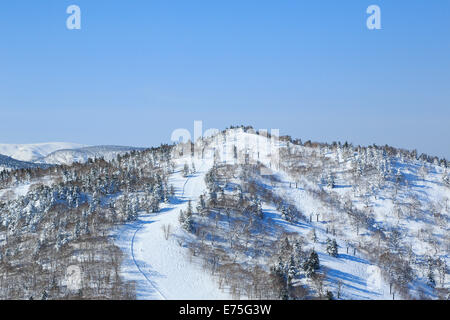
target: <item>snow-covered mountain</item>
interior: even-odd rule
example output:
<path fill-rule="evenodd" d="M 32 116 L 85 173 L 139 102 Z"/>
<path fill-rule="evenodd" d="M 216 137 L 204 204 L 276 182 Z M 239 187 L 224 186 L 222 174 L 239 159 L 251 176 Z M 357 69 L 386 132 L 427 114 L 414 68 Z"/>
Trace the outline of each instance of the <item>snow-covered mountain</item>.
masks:
<path fill-rule="evenodd" d="M 92 150 L 88 159 L 109 156 L 110 162 L 98 161 L 26 172 L 3 172 L 0 176 L 0 256 L 6 256 L 14 271 L 0 267 L 0 276 L 8 271 L 7 283 L 0 287 L 0 298 L 26 298 L 47 291 L 52 298 L 76 298 L 79 291 L 86 298 L 201 299 L 448 299 L 450 295 L 449 265 L 450 261 L 450 179 L 447 160 L 385 146 L 364 147 L 338 143 L 333 144 L 306 142 L 288 137 L 272 137 L 245 126 L 227 130 L 195 142 L 142 150 L 117 156 L 112 153 L 126 150 Z M 63 284 L 66 268 L 81 265 L 83 279 L 80 290 L 67 291 Z M 86 150 L 78 155 L 74 149 L 67 155 L 51 161 L 86 162 Z M 35 277 L 35 267 L 42 271 L 34 280 L 36 289 L 24 286 L 17 290 L 8 290 L 24 278 Z M 58 263 L 48 266 L 49 259 Z"/>
<path fill-rule="evenodd" d="M 168 181 L 175 186 L 177 201 L 167 205 L 157 214 L 147 213 L 118 231 L 118 245 L 126 252 L 129 259 L 124 270 L 125 279 L 136 281 L 138 298 L 147 299 L 307 298 L 324 297 L 343 299 L 415 299 L 448 297 L 450 284 L 448 273 L 450 240 L 448 229 L 450 200 L 450 181 L 447 174 L 445 160 L 416 155 L 407 151 L 374 146 L 366 148 L 337 144 L 302 143 L 289 138 L 275 139 L 241 128 L 225 131 L 211 138 L 197 141 L 192 156 L 190 145 L 177 145 L 173 152 L 174 171 Z M 314 271 L 313 254 L 316 254 L 318 271 Z"/>
<path fill-rule="evenodd" d="M 48 143 L 26 144 L 0 144 L 0 154 L 8 156 L 17 160 L 23 161 L 32 162 L 40 158 L 44 157 L 53 152 L 57 150 L 66 149 L 72 149 L 84 147 L 86 146 L 84 145 L 72 143 L 60 142 L 55 142 L 53 143 Z"/>
<path fill-rule="evenodd" d="M 21 161 L 12 158 L 7 156 L 3 155 L 0 154 L 0 171 L 5 170 L 25 169 L 32 168 L 42 167 L 46 167 L 46 165 L 36 164 L 31 162 Z"/>
<path fill-rule="evenodd" d="M 37 163 L 56 164 L 71 164 L 75 162 L 82 163 L 86 162 L 90 159 L 102 158 L 109 161 L 115 158 L 119 155 L 122 155 L 129 152 L 139 150 L 144 150 L 140 148 L 124 146 L 91 146 L 93 147 L 88 147 L 67 149 L 63 149 L 55 151 L 43 157 L 35 160 Z"/>

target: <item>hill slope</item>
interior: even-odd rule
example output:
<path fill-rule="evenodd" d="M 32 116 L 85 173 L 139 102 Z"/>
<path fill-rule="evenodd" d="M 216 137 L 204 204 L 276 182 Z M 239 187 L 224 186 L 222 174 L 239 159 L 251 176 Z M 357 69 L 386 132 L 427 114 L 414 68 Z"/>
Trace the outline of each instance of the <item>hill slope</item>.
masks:
<path fill-rule="evenodd" d="M 72 149 L 77 148 L 84 147 L 84 145 L 72 143 L 58 142 L 53 143 L 48 143 L 26 144 L 0 144 L 0 154 L 8 156 L 17 160 L 23 161 L 32 162 L 40 158 L 44 157 L 53 152 L 57 150 L 64 149 Z"/>
<path fill-rule="evenodd" d="M 64 149 L 55 151 L 51 153 L 44 157 L 38 159 L 35 161 L 39 163 L 56 164 L 65 164 L 69 165 L 75 162 L 84 163 L 91 159 L 103 158 L 108 161 L 109 161 L 117 157 L 117 155 L 122 155 L 129 152 L 139 150 L 143 150 L 143 148 L 130 147 L 124 146 L 94 146 L 90 147 L 79 148 L 69 149 Z"/>
<path fill-rule="evenodd" d="M 38 164 L 30 162 L 22 161 L 17 160 L 10 157 L 6 156 L 0 154 L 0 171 L 5 170 L 26 169 L 33 168 L 37 168 L 48 167 L 47 165 L 43 164 Z"/>
<path fill-rule="evenodd" d="M 136 237 L 127 243 L 119 242 L 121 247 L 134 248 L 135 273 L 128 271 L 125 275 L 135 274 L 148 275 L 137 282 L 142 289 L 148 287 L 147 277 L 152 278 L 152 286 L 169 298 L 181 298 L 187 293 L 200 299 L 206 291 L 209 298 L 221 298 L 226 293 L 235 298 L 279 298 L 283 295 L 284 285 L 277 289 L 270 271 L 274 269 L 282 281 L 290 283 L 286 295 L 293 297 L 324 297 L 327 291 L 341 299 L 398 299 L 447 297 L 449 287 L 448 270 L 450 241 L 448 231 L 450 187 L 445 183 L 446 169 L 436 164 L 409 158 L 401 149 L 389 155 L 383 148 L 355 148 L 351 146 L 295 144 L 290 140 L 274 141 L 264 136 L 235 129 L 195 143 L 196 156 L 192 157 L 189 146 L 178 145 L 174 151 L 175 175 L 179 177 L 172 180 L 180 197 L 178 202 L 155 216 L 149 215 L 135 223 Z M 320 270 L 310 275 L 305 266 L 312 252 L 316 252 L 320 261 Z M 180 209 L 186 212 L 189 201 L 193 207 L 187 233 L 184 222 L 178 223 Z M 258 275 L 262 283 L 272 283 L 271 288 L 251 290 Z M 212 279 L 198 281 L 199 270 L 214 274 Z M 183 178 L 186 164 L 199 169 Z M 222 290 L 214 292 L 209 290 L 214 279 Z M 192 261 L 193 267 L 187 268 L 181 263 L 187 259 Z M 166 241 L 164 233 L 170 225 L 171 235 Z M 181 280 L 186 290 L 177 292 Z M 193 188 L 192 192 L 182 193 L 186 186 Z M 190 179 L 198 182 L 190 184 Z"/>
<path fill-rule="evenodd" d="M 189 144 L 167 145 L 111 157 L 111 162 L 99 157 L 93 161 L 62 167 L 0 173 L 0 275 L 4 280 L 0 289 L 0 299 L 25 298 L 46 292 L 53 298 L 76 298 L 81 291 L 85 298 L 196 299 L 327 299 L 448 299 L 450 284 L 448 274 L 450 239 L 448 228 L 450 213 L 450 181 L 445 160 L 385 146 L 363 147 L 337 143 L 329 144 L 306 142 L 285 137 L 271 137 L 248 128 L 233 128 Z M 82 290 L 70 291 L 64 286 L 66 268 L 78 264 L 83 271 Z M 28 278 L 33 279 L 34 287 L 15 285 Z M 92 155 L 102 154 L 94 148 Z M 74 155 L 61 160 L 74 160 Z"/>

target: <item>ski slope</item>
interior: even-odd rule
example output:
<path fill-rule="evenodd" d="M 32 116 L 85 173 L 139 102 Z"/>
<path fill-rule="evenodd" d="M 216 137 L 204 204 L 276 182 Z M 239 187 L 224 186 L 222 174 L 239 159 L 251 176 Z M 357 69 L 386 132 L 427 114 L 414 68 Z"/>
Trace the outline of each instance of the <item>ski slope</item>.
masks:
<path fill-rule="evenodd" d="M 186 178 L 182 177 L 181 170 L 185 162 L 180 160 L 175 172 L 170 179 L 170 183 L 174 185 L 176 194 L 176 199 L 173 204 L 162 208 L 160 213 L 141 215 L 138 220 L 119 228 L 116 233 L 116 242 L 125 253 L 126 257 L 123 268 L 123 276 L 128 280 L 136 281 L 137 299 L 153 300 L 180 299 L 202 300 L 209 299 L 230 299 L 231 295 L 220 290 L 213 276 L 202 270 L 201 266 L 194 260 L 190 261 L 188 248 L 179 245 L 179 234 L 186 232 L 179 227 L 178 216 L 181 209 L 186 210 L 189 200 L 196 201 L 204 189 L 204 176 L 211 164 L 198 160 L 194 162 L 198 169 L 197 173 Z M 172 232 L 168 240 L 164 238 L 163 226 L 171 226 Z"/>
<path fill-rule="evenodd" d="M 118 244 L 126 254 L 123 274 L 126 279 L 136 281 L 138 299 L 231 299 L 231 294 L 218 289 L 218 283 L 208 272 L 204 271 L 195 259 L 191 260 L 188 249 L 180 245 L 180 236 L 195 237 L 187 234 L 179 227 L 178 216 L 180 209 L 186 210 L 188 200 L 192 200 L 193 206 L 206 188 L 204 180 L 205 174 L 213 165 L 213 159 L 201 160 L 190 158 L 176 159 L 177 167 L 176 172 L 170 177 L 170 183 L 175 186 L 177 200 L 156 214 L 145 214 L 140 216 L 139 220 L 121 227 L 116 234 Z M 326 286 L 337 290 L 338 283 L 341 287 L 341 299 L 354 299 L 385 300 L 392 299 L 388 285 L 378 272 L 378 268 L 370 263 L 356 251 L 345 252 L 345 243 L 343 239 L 336 239 L 340 248 L 340 255 L 335 258 L 326 254 L 326 240 L 329 236 L 320 222 L 303 223 L 296 225 L 287 223 L 281 218 L 281 214 L 272 207 L 265 205 L 263 209 L 265 215 L 288 232 L 294 232 L 305 237 L 314 228 L 317 233 L 318 241 L 312 247 L 318 252 L 322 269 L 327 275 Z M 249 152 L 266 166 L 275 168 L 273 144 L 267 146 L 267 138 L 240 132 L 236 135 L 228 135 L 217 139 L 211 148 L 216 153 L 218 149 L 225 161 L 236 161 L 228 156 L 233 145 L 237 145 L 239 150 L 244 150 L 251 144 L 259 146 Z M 295 200 L 297 206 L 311 210 L 316 210 L 314 199 L 309 199 L 301 189 L 293 190 L 287 187 L 293 179 L 279 170 L 278 175 L 282 182 L 273 190 Z M 183 165 L 192 162 L 196 165 L 197 173 L 187 178 L 182 177 L 181 172 Z M 165 241 L 163 227 L 170 225 L 172 232 L 170 238 Z"/>

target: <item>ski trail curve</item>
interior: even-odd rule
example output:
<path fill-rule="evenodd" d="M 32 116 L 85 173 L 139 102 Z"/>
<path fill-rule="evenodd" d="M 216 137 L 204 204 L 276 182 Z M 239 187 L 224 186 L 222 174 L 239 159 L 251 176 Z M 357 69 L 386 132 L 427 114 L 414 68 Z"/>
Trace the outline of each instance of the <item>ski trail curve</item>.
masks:
<path fill-rule="evenodd" d="M 136 235 L 142 228 L 142 226 L 141 226 L 137 228 L 132 238 L 131 245 L 131 253 L 133 261 L 137 268 L 140 273 L 144 276 L 147 281 L 155 290 L 163 300 L 167 300 L 167 299 L 164 295 L 157 287 L 149 278 L 140 267 L 135 257 L 134 252 L 134 243 Z"/>
<path fill-rule="evenodd" d="M 147 281 L 163 300 L 168 300 L 165 296 L 150 279 L 145 273 L 139 265 L 135 257 L 134 250 L 134 245 L 136 236 L 140 230 L 142 230 L 143 226 L 141 224 L 136 230 L 133 235 L 131 242 L 131 246 L 130 248 L 132 259 L 136 267 L 140 274 L 142 274 Z M 183 186 L 183 189 L 181 197 L 184 197 L 185 191 L 186 186 L 192 177 L 188 176 Z M 201 169 L 203 169 L 205 162 L 204 164 L 204 160 L 202 163 Z"/>

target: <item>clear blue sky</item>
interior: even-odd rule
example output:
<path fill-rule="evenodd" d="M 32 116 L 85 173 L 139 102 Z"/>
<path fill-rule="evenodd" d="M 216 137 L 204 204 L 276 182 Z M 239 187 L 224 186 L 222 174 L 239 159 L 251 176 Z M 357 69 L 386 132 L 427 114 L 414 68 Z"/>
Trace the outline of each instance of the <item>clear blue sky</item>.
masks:
<path fill-rule="evenodd" d="M 379 1 L 351 0 L 266 1 L 262 0 L 207 0 L 201 1 L 107 0 L 14 0 L 0 3 L 0 143 L 26 143 L 52 141 L 66 141 L 90 144 L 113 144 L 149 146 L 169 141 L 172 130 L 182 127 L 193 131 L 193 120 L 203 120 L 204 126 L 222 129 L 232 124 L 250 124 L 257 128 L 280 128 L 282 133 L 305 139 L 330 142 L 337 140 L 363 144 L 388 144 L 450 158 L 450 0 Z M 80 5 L 82 12 L 82 31 L 66 30 L 66 8 L 72 4 Z M 370 31 L 366 28 L 366 8 L 372 4 L 380 5 L 382 15 L 382 30 Z"/>

